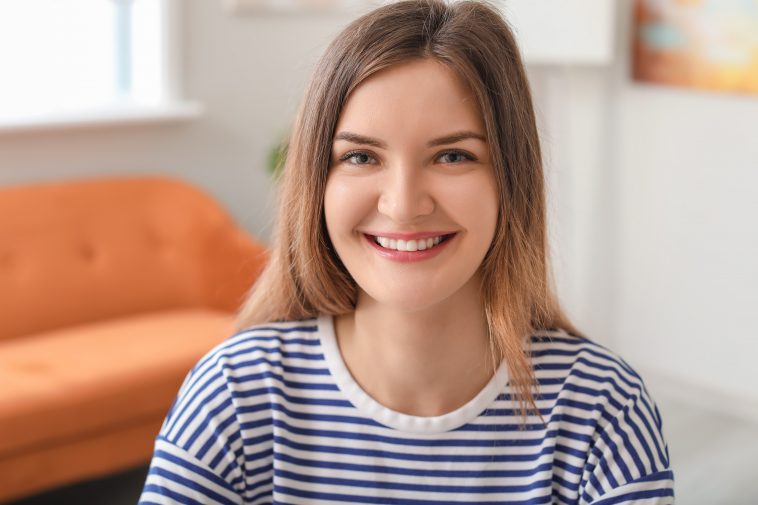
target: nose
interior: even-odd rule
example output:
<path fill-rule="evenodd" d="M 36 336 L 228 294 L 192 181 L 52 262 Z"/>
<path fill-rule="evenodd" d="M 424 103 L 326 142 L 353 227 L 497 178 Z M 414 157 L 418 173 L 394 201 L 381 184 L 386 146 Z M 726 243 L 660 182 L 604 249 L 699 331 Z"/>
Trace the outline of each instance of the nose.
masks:
<path fill-rule="evenodd" d="M 405 164 L 384 172 L 386 176 L 382 182 L 378 204 L 378 212 L 401 224 L 408 224 L 416 222 L 420 218 L 434 212 L 435 203 L 424 175 L 418 168 L 411 165 Z"/>

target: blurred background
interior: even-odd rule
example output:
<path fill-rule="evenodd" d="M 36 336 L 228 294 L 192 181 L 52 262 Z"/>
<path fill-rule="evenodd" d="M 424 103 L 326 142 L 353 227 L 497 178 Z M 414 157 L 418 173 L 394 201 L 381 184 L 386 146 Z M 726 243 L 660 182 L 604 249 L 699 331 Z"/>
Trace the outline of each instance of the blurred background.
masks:
<path fill-rule="evenodd" d="M 511 22 L 520 42 L 533 89 L 546 162 L 554 268 L 559 294 L 570 315 L 588 337 L 618 352 L 641 375 L 660 408 L 673 465 L 679 503 L 758 503 L 758 337 L 753 312 L 758 302 L 758 198 L 758 3 L 750 0 L 493 0 Z M 207 192 L 228 211 L 240 227 L 264 244 L 271 238 L 275 194 L 270 168 L 277 148 L 286 137 L 310 71 L 328 42 L 355 16 L 377 4 L 367 1 L 179 0 L 0 0 L 0 190 L 20 185 L 128 175 L 162 175 L 184 180 Z M 146 469 L 143 465 L 123 474 L 75 485 L 16 503 L 98 503 L 133 503 L 139 494 Z M 10 245 L 9 237 L 0 237 L 0 248 Z"/>

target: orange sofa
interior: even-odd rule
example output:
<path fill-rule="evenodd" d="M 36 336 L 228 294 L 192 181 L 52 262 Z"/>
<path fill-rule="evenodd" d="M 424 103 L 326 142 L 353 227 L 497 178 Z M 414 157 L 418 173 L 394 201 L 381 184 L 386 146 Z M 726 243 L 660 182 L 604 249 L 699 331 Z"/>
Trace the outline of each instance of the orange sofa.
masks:
<path fill-rule="evenodd" d="M 212 198 L 189 185 L 169 178 L 120 178 L 7 187 L 0 189 L 0 503 L 68 483 L 120 471 L 149 462 L 155 435 L 186 373 L 204 353 L 231 334 L 234 312 L 266 260 L 266 249 L 239 228 Z"/>

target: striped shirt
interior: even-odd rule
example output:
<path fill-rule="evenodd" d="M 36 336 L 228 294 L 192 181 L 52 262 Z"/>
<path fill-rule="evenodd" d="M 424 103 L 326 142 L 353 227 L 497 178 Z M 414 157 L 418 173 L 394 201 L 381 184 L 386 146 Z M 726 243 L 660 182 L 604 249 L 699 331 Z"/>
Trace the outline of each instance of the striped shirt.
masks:
<path fill-rule="evenodd" d="M 625 361 L 598 343 L 559 331 L 540 331 L 529 338 L 529 354 L 538 382 L 536 401 L 546 425 L 533 413 L 527 419 L 527 430 L 520 429 L 521 418 L 512 401 L 505 361 L 480 393 L 457 410 L 437 417 L 419 417 L 392 411 L 368 396 L 352 378 L 340 354 L 331 315 L 306 320 L 262 325 L 243 330 L 210 351 L 188 374 L 156 440 L 154 454 L 140 503 L 307 504 L 359 503 L 364 504 L 423 504 L 458 503 L 559 504 L 674 503 L 673 477 L 660 414 L 640 377 Z"/>

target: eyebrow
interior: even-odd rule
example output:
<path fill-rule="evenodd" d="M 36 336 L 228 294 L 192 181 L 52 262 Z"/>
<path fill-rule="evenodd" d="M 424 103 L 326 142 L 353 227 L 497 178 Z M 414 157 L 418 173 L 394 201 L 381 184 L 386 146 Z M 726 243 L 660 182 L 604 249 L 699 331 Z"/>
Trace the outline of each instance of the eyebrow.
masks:
<path fill-rule="evenodd" d="M 428 147 L 451 144 L 471 138 L 479 140 L 486 143 L 486 137 L 478 133 L 471 131 L 460 131 L 448 135 L 431 140 L 427 144 Z M 351 132 L 344 131 L 337 134 L 334 138 L 335 141 L 340 140 L 344 140 L 358 144 L 367 145 L 383 149 L 387 148 L 386 143 L 381 140 Z"/>

